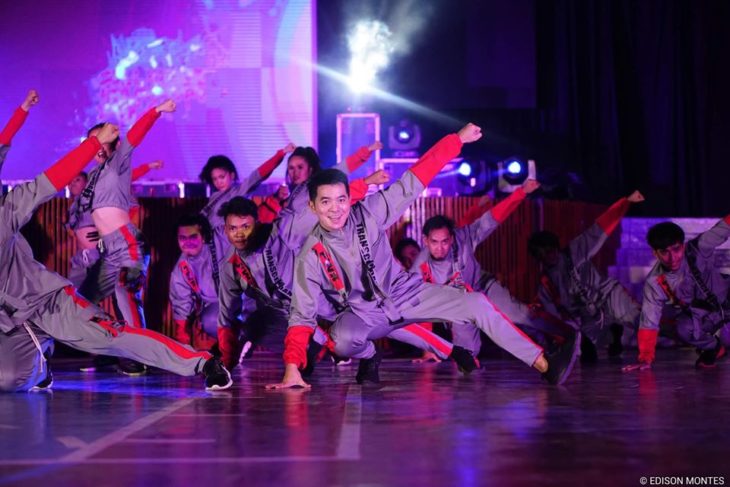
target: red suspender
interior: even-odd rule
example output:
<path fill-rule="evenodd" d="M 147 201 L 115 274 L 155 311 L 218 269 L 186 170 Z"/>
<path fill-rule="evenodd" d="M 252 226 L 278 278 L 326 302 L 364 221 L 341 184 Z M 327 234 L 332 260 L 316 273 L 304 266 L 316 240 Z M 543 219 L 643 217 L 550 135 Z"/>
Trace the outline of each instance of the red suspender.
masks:
<path fill-rule="evenodd" d="M 672 304 L 674 306 L 678 306 L 682 308 L 687 308 L 688 306 L 686 303 L 678 298 L 669 285 L 666 279 L 666 274 L 662 274 L 657 277 L 657 281 L 663 291 Z"/>
<path fill-rule="evenodd" d="M 228 261 L 233 265 L 234 270 L 246 283 L 250 287 L 255 289 L 259 289 L 255 279 L 249 268 L 235 251 L 233 255 Z"/>
<path fill-rule="evenodd" d="M 347 301 L 347 294 L 344 283 L 337 269 L 334 264 L 330 254 L 321 242 L 317 242 L 312 248 L 319 259 L 323 269 L 328 278 L 335 289 L 340 295 L 345 304 Z"/>
<path fill-rule="evenodd" d="M 464 287 L 467 292 L 473 292 L 473 288 L 468 284 L 460 280 L 461 275 L 460 271 L 456 271 L 449 279 L 444 285 L 452 285 L 455 287 Z M 433 275 L 430 267 L 427 262 L 423 262 L 420 267 L 422 274 L 424 282 L 434 283 Z"/>
<path fill-rule="evenodd" d="M 427 262 L 423 262 L 420 267 L 422 274 L 424 282 L 430 283 L 434 283 L 433 276 L 431 269 L 428 263 Z"/>

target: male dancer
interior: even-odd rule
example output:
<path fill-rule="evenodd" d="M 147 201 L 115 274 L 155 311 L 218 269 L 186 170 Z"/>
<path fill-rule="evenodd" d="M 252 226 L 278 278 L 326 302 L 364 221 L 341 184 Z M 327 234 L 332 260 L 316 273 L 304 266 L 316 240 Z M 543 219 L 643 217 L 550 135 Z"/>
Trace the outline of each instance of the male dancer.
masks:
<path fill-rule="evenodd" d="M 458 155 L 463 144 L 481 139 L 481 128 L 469 123 L 457 133 L 447 136 L 433 147 L 393 185 L 364 199 L 362 203 L 351 206 L 346 175 L 336 170 L 326 170 L 314 175 L 308 185 L 310 204 L 319 221 L 302 248 L 296 262 L 291 312 L 284 353 L 285 373 L 283 382 L 271 386 L 277 388 L 300 386 L 307 387 L 298 370 L 306 365 L 306 344 L 314 329 L 321 296 L 325 297 L 337 311 L 337 317 L 330 331 L 336 356 L 361 358 L 356 379 L 358 383 L 379 382 L 378 370 L 380 358 L 372 341 L 410 323 L 430 321 L 453 321 L 474 323 L 497 343 L 527 364 L 538 369 L 551 384 L 563 383 L 569 374 L 575 355 L 575 341 L 567 340 L 565 345 L 549 356 L 505 318 L 483 295 L 423 282 L 419 275 L 407 273 L 395 260 L 385 230 L 400 217 L 448 161 Z"/>
<path fill-rule="evenodd" d="M 0 199 L 0 282 L 4 283 L 0 292 L 0 390 L 7 391 L 27 390 L 34 387 L 47 388 L 52 385 L 52 377 L 46 361 L 54 338 L 74 348 L 89 352 L 123 356 L 183 375 L 202 373 L 206 376 L 206 390 L 227 389 L 232 383 L 228 372 L 211 354 L 196 352 L 158 333 L 130 326 L 124 322 L 111 320 L 104 312 L 78 295 L 70 282 L 35 261 L 30 247 L 19 231 L 39 205 L 49 200 L 89 163 L 94 156 L 118 137 L 118 128 L 107 123 L 81 144 L 32 181 L 17 186 L 7 195 Z"/>
<path fill-rule="evenodd" d="M 424 281 L 460 288 L 467 291 L 484 293 L 490 301 L 512 322 L 545 335 L 562 337 L 574 333 L 573 329 L 556 318 L 552 319 L 544 314 L 537 312 L 513 297 L 507 289 L 499 283 L 493 274 L 485 272 L 477 261 L 475 253 L 476 249 L 521 203 L 530 194 L 539 188 L 539 183 L 534 180 L 527 180 L 520 188 L 466 226 L 455 228 L 453 221 L 442 215 L 437 215 L 428 219 L 423 228 L 423 249 L 413 265 L 414 270 L 422 274 Z M 469 323 L 452 323 L 453 343 L 465 348 L 476 357 L 481 346 L 480 330 Z"/>
<path fill-rule="evenodd" d="M 609 348 L 609 355 L 614 356 L 622 353 L 621 336 L 625 327 L 635 331 L 640 308 L 638 304 L 616 280 L 601 275 L 590 261 L 600 249 L 618 225 L 632 203 L 642 202 L 645 198 L 637 191 L 619 200 L 601 215 L 591 227 L 570 242 L 567 248 L 560 250 L 558 236 L 548 231 L 535 232 L 529 239 L 528 250 L 544 267 L 537 298 L 546 311 L 565 320 L 577 323 L 583 336 L 581 347 L 581 363 L 595 363 L 597 359 L 597 345 L 610 331 L 613 336 L 613 342 Z"/>
<path fill-rule="evenodd" d="M 638 337 L 639 351 L 638 364 L 626 366 L 625 371 L 649 368 L 653 363 L 660 319 L 665 306 L 672 306 L 678 311 L 677 332 L 682 341 L 696 347 L 700 353 L 696 363 L 697 368 L 713 368 L 717 360 L 726 354 L 726 347 L 730 346 L 730 304 L 728 293 L 730 282 L 728 276 L 721 274 L 715 264 L 715 250 L 730 237 L 730 214 L 707 231 L 685 244 L 685 235 L 681 227 L 671 222 L 663 222 L 652 227 L 647 234 L 647 240 L 657 258 L 657 262 L 649 274 L 644 286 Z"/>

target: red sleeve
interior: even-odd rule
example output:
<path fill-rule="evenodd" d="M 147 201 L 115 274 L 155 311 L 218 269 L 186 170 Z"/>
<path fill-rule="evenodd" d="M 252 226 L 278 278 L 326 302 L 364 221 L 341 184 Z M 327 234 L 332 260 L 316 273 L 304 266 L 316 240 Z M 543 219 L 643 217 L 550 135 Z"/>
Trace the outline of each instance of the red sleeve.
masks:
<path fill-rule="evenodd" d="M 458 155 L 463 144 L 457 134 L 450 134 L 443 138 L 419 159 L 409 170 L 421 181 L 424 186 L 428 185 L 449 161 Z"/>
<path fill-rule="evenodd" d="M 278 199 L 270 194 L 259 206 L 258 209 L 258 219 L 259 223 L 272 223 L 276 218 L 281 210 L 281 205 Z"/>
<path fill-rule="evenodd" d="M 0 145 L 10 145 L 13 137 L 22 126 L 28 116 L 28 112 L 19 107 L 18 107 L 0 134 Z"/>
<path fill-rule="evenodd" d="M 132 170 L 131 181 L 135 181 L 147 174 L 151 170 L 150 163 L 145 163 L 136 167 Z"/>
<path fill-rule="evenodd" d="M 192 342 L 190 335 L 187 331 L 187 324 L 186 320 L 174 320 L 174 325 L 175 325 L 173 338 L 177 341 L 184 344 L 191 344 Z"/>
<path fill-rule="evenodd" d="M 61 189 L 69 183 L 75 176 L 79 174 L 101 148 L 101 145 L 96 137 L 92 136 L 85 139 L 79 146 L 68 153 L 45 171 L 45 175 L 57 190 Z"/>
<path fill-rule="evenodd" d="M 306 352 L 308 343 L 310 338 L 314 333 L 314 329 L 308 326 L 300 325 L 289 327 L 285 339 L 285 349 L 283 355 L 284 364 L 295 364 L 300 370 L 307 366 L 307 359 Z"/>
<path fill-rule="evenodd" d="M 346 164 L 349 172 L 351 173 L 358 169 L 363 164 L 370 158 L 371 152 L 366 146 L 362 146 L 353 154 L 349 155 L 346 159 Z"/>
<path fill-rule="evenodd" d="M 472 206 L 462 217 L 459 221 L 457 226 L 461 228 L 469 225 L 474 222 L 478 219 L 487 211 L 493 207 L 491 200 L 483 204 L 477 204 Z"/>
<path fill-rule="evenodd" d="M 493 207 L 491 211 L 493 218 L 500 224 L 505 221 L 508 216 L 515 210 L 526 197 L 524 190 L 520 187 L 506 198 Z"/>
<path fill-rule="evenodd" d="M 131 145 L 135 147 L 139 146 L 143 139 L 157 120 L 161 115 L 161 113 L 157 112 L 156 108 L 152 108 L 141 117 L 127 133 L 127 138 Z"/>
<path fill-rule="evenodd" d="M 262 164 L 258 169 L 259 175 L 263 178 L 267 178 L 276 168 L 284 159 L 285 153 L 283 150 L 278 150 L 274 156 Z"/>
<path fill-rule="evenodd" d="M 730 225 L 730 215 L 727 215 L 723 220 L 726 224 Z"/>
<path fill-rule="evenodd" d="M 350 192 L 350 200 L 351 204 L 355 203 L 362 200 L 366 195 L 368 190 L 368 186 L 363 179 L 357 179 L 349 182 Z"/>
<path fill-rule="evenodd" d="M 647 364 L 651 364 L 655 358 L 655 351 L 658 333 L 658 330 L 644 329 L 639 329 L 638 334 L 639 362 Z"/>
<path fill-rule="evenodd" d="M 609 235 L 613 232 L 620 222 L 621 220 L 628 210 L 630 203 L 626 197 L 619 200 L 606 210 L 595 222 L 601 227 L 605 234 Z"/>
<path fill-rule="evenodd" d="M 217 331 L 218 343 L 218 347 L 221 353 L 221 359 L 225 367 L 230 370 L 234 368 L 237 365 L 239 356 L 239 342 L 236 332 L 230 327 L 218 326 Z"/>

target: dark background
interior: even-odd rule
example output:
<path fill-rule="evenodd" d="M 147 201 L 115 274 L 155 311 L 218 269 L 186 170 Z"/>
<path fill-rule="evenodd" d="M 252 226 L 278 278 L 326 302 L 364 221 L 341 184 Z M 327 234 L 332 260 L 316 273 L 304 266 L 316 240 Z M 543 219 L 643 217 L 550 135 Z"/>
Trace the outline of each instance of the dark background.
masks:
<path fill-rule="evenodd" d="M 372 97 L 355 100 L 344 85 L 318 75 L 320 153 L 334 153 L 336 114 L 351 108 L 381 113 L 385 140 L 388 126 L 405 117 L 419 124 L 423 132 L 422 151 L 444 134 L 459 129 L 459 123 L 473 121 L 485 128 L 485 142 L 467 147 L 465 155 L 493 162 L 514 154 L 537 159 L 539 176 L 558 189 L 552 194 L 607 203 L 637 188 L 648 197 L 640 212 L 655 216 L 722 216 L 729 211 L 724 191 L 729 179 L 726 161 L 730 155 L 730 66 L 727 60 L 730 49 L 730 1 L 615 0 L 605 1 L 468 0 L 382 1 L 319 0 L 317 10 L 318 63 L 346 73 L 349 59 L 346 36 L 353 22 L 363 17 L 385 21 L 396 35 L 422 23 L 409 37 L 409 51 L 395 54 L 390 66 L 378 77 L 382 88 L 456 119 L 445 122 Z"/>

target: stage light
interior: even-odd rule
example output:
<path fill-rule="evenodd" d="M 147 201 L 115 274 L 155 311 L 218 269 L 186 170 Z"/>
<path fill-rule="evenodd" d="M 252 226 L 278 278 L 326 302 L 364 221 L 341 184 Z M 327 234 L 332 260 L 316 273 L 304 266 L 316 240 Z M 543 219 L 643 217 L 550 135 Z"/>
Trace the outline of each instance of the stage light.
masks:
<path fill-rule="evenodd" d="M 513 160 L 514 161 L 509 161 L 507 164 L 507 172 L 511 174 L 516 175 L 520 174 L 522 171 L 522 165 L 519 161 Z"/>
<path fill-rule="evenodd" d="M 409 157 L 418 156 L 417 151 L 421 143 L 421 131 L 420 126 L 404 118 L 396 125 L 389 126 L 388 133 L 388 148 L 396 153 L 396 157 Z"/>
<path fill-rule="evenodd" d="M 499 191 L 506 193 L 510 193 L 514 191 L 528 179 L 536 179 L 536 166 L 534 160 L 528 160 L 526 164 L 521 158 L 511 157 L 497 163 L 498 169 L 498 185 Z"/>
<path fill-rule="evenodd" d="M 458 168 L 458 174 L 462 176 L 467 177 L 471 176 L 472 172 L 472 167 L 469 163 L 465 161 L 460 164 Z"/>
<path fill-rule="evenodd" d="M 392 39 L 392 34 L 387 25 L 379 21 L 371 20 L 358 22 L 348 36 L 348 44 L 351 56 L 349 79 L 348 83 L 351 90 L 356 93 L 366 92 L 373 85 L 379 71 L 389 64 L 390 56 L 394 49 Z"/>

